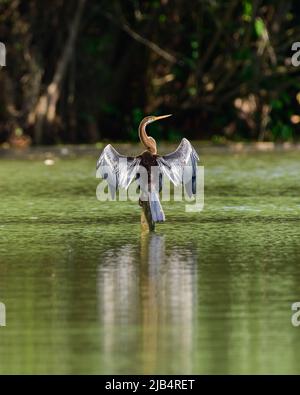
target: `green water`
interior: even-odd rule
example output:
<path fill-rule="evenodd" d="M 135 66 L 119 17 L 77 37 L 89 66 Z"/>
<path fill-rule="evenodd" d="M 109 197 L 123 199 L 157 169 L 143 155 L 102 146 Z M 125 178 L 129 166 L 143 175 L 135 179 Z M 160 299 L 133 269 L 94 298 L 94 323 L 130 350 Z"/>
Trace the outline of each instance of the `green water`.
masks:
<path fill-rule="evenodd" d="M 205 166 L 205 207 L 202 213 L 186 213 L 182 202 L 164 203 L 167 222 L 157 227 L 157 233 L 149 237 L 140 235 L 140 208 L 134 203 L 101 203 L 96 200 L 95 191 L 99 181 L 94 176 L 95 158 L 58 159 L 53 166 L 46 166 L 42 160 L 0 160 L 0 301 L 6 306 L 6 327 L 0 327 L 0 373 L 117 373 L 130 374 L 179 373 L 300 373 L 300 329 L 291 325 L 291 304 L 300 300 L 300 170 L 299 153 L 261 153 L 249 155 L 202 155 L 202 162 Z"/>

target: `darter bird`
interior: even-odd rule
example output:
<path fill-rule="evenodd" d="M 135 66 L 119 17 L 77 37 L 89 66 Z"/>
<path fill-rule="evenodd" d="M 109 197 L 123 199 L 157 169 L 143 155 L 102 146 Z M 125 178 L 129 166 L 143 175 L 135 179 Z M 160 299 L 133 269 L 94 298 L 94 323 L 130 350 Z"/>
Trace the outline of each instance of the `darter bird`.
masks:
<path fill-rule="evenodd" d="M 165 216 L 159 198 L 159 192 L 161 192 L 163 176 L 164 175 L 176 186 L 183 184 L 189 197 L 196 194 L 196 168 L 199 158 L 195 150 L 189 141 L 184 137 L 177 149 L 172 153 L 161 156 L 157 154 L 157 145 L 155 139 L 146 133 L 146 127 L 151 123 L 171 116 L 171 114 L 159 116 L 147 116 L 140 123 L 138 131 L 140 140 L 146 150 L 136 157 L 126 156 L 119 154 L 109 143 L 103 150 L 97 162 L 97 175 L 106 180 L 113 199 L 119 187 L 127 189 L 133 180 L 137 179 L 141 191 L 140 196 L 140 205 L 143 206 L 142 202 L 146 202 L 150 205 L 151 219 L 153 223 L 165 221 Z M 146 169 L 148 177 L 146 181 L 141 176 L 141 166 Z M 158 170 L 154 177 L 152 171 L 153 167 Z"/>

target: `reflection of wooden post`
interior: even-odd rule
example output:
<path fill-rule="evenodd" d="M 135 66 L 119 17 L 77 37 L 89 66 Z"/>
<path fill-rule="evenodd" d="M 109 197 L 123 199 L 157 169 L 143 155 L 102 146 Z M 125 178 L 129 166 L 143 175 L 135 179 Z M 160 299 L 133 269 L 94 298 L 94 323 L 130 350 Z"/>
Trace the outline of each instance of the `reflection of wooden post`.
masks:
<path fill-rule="evenodd" d="M 155 223 L 153 222 L 151 213 L 149 201 L 140 201 L 140 204 L 142 208 L 141 219 L 141 223 L 142 231 L 147 231 L 147 232 L 156 230 L 155 229 Z"/>

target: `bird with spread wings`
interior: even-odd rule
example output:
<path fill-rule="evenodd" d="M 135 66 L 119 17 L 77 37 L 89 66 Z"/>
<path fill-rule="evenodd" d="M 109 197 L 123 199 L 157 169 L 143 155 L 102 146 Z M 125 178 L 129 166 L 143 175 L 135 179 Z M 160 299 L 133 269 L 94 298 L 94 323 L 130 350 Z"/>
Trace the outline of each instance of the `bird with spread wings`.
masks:
<path fill-rule="evenodd" d="M 196 194 L 196 168 L 199 158 L 195 150 L 189 141 L 184 137 L 175 152 L 161 156 L 157 154 L 157 145 L 155 139 L 147 135 L 146 130 L 146 126 L 153 122 L 170 116 L 171 115 L 149 116 L 143 119 L 139 126 L 139 137 L 146 150 L 136 157 L 126 156 L 119 154 L 109 143 L 103 150 L 97 162 L 97 176 L 106 179 L 112 198 L 114 198 L 117 190 L 121 188 L 127 189 L 133 180 L 137 179 L 141 190 L 140 197 L 140 201 L 148 201 L 150 206 L 151 218 L 154 223 L 165 221 L 165 216 L 159 198 L 159 193 L 162 187 L 162 180 L 164 175 L 176 186 L 183 184 L 189 197 Z M 152 172 L 153 167 L 159 171 Z M 146 173 L 147 177 L 140 177 Z M 157 174 L 154 178 L 153 174 Z M 142 168 L 145 171 L 141 172 Z"/>

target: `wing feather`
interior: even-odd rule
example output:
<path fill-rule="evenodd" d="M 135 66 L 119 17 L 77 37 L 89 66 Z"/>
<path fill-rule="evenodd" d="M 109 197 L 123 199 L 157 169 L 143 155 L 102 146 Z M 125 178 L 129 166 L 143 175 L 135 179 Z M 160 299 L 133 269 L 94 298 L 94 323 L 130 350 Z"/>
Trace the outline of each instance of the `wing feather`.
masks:
<path fill-rule="evenodd" d="M 185 138 L 183 138 L 177 149 L 174 152 L 167 155 L 157 157 L 157 161 L 160 168 L 161 172 L 165 175 L 172 181 L 175 186 L 182 184 L 184 184 L 186 191 L 190 197 L 196 193 L 196 173 L 197 161 L 199 160 L 199 156 L 189 141 Z"/>
<path fill-rule="evenodd" d="M 109 188 L 112 198 L 114 198 L 115 194 L 119 187 L 122 188 L 127 189 L 132 181 L 136 176 L 139 166 L 141 158 L 131 157 L 127 157 L 118 153 L 110 144 L 105 147 L 100 156 L 97 162 L 96 168 L 97 172 L 96 174 L 98 178 L 102 178 L 107 180 Z"/>

